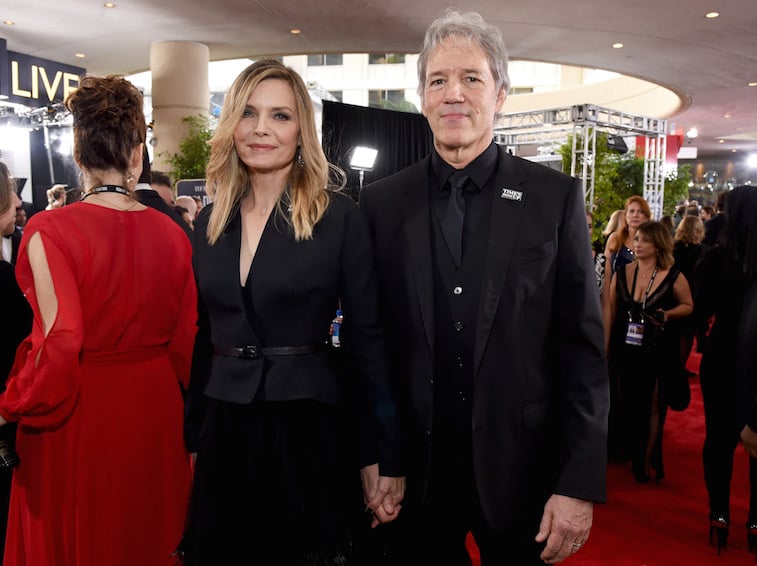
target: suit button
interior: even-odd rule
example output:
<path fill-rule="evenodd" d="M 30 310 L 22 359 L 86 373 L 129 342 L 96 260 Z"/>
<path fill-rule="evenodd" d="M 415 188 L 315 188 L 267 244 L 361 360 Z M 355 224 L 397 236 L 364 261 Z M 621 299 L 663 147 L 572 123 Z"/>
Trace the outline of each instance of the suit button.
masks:
<path fill-rule="evenodd" d="M 462 357 L 458 356 L 456 359 L 457 367 L 463 367 L 463 362 Z"/>
<path fill-rule="evenodd" d="M 426 429 L 425 432 L 426 436 L 429 437 L 433 434 L 432 433 L 431 429 Z"/>
<path fill-rule="evenodd" d="M 463 329 L 463 323 L 459 321 L 456 321 L 454 325 L 455 330 L 459 332 L 460 331 Z"/>
<path fill-rule="evenodd" d="M 432 376 L 429 380 L 429 382 L 432 386 L 434 383 L 434 379 Z"/>
<path fill-rule="evenodd" d="M 453 293 L 456 295 L 458 295 L 462 294 L 463 290 L 462 287 L 458 286 L 453 289 Z"/>

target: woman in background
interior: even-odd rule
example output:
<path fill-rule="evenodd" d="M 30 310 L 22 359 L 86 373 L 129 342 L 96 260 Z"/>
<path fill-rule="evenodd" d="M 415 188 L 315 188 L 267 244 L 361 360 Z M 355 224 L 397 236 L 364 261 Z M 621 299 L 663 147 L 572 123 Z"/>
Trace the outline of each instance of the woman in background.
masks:
<path fill-rule="evenodd" d="M 5 392 L 0 395 L 0 423 L 18 422 L 17 449 L 20 461 L 14 472 L 4 566 L 170 566 L 183 530 L 190 478 L 189 460 L 182 438 L 183 403 L 181 386 L 187 386 L 196 324 L 196 292 L 192 275 L 190 243 L 170 218 L 135 201 L 132 188 L 140 174 L 146 129 L 141 93 L 122 77 L 84 77 L 65 102 L 73 117 L 74 153 L 86 190 L 83 201 L 32 216 L 25 228 L 17 266 L 18 280 L 35 313 L 31 335 L 21 344 Z"/>
<path fill-rule="evenodd" d="M 756 373 L 744 374 L 747 368 L 754 369 L 755 342 L 746 340 L 754 337 L 755 322 L 744 316 L 755 313 L 755 278 L 757 274 L 757 187 L 741 186 L 733 189 L 725 201 L 725 221 L 719 245 L 706 249 L 694 272 L 696 319 L 703 322 L 714 314 L 713 325 L 703 345 L 700 378 L 705 414 L 706 433 L 703 448 L 704 477 L 709 499 L 710 540 L 716 538 L 718 553 L 726 545 L 731 521 L 730 510 L 730 486 L 733 473 L 733 458 L 741 432 L 747 446 L 754 443 L 754 436 L 757 429 L 757 412 L 754 405 L 757 377 Z M 757 465 L 753 453 L 750 462 L 750 496 L 747 529 L 750 549 L 754 550 L 757 539 Z"/>
<path fill-rule="evenodd" d="M 664 477 L 662 454 L 662 438 L 667 405 L 664 380 L 680 369 L 678 354 L 678 334 L 672 334 L 665 328 L 668 322 L 688 315 L 694 310 L 688 282 L 673 265 L 673 239 L 668 228 L 657 222 L 646 222 L 637 227 L 634 238 L 634 261 L 621 267 L 613 277 L 610 287 L 609 316 L 606 320 L 605 332 L 610 359 L 619 372 L 619 406 L 625 440 L 634 476 L 639 483 L 647 483 L 654 468 L 657 483 Z"/>
<path fill-rule="evenodd" d="M 605 258 L 605 280 L 600 294 L 603 317 L 606 329 L 610 326 L 610 306 L 611 298 L 610 289 L 612 277 L 617 270 L 634 259 L 634 236 L 639 225 L 644 222 L 650 220 L 651 214 L 649 206 L 642 197 L 635 195 L 627 199 L 623 209 L 612 214 L 605 230 L 608 234 L 604 252 Z M 610 410 L 608 420 L 608 456 L 611 460 L 628 461 L 627 443 L 624 439 L 624 425 L 620 420 L 619 370 L 611 356 L 608 360 L 608 371 L 610 387 Z"/>
<path fill-rule="evenodd" d="M 673 252 L 675 265 L 691 285 L 694 268 L 700 257 L 704 248 L 702 242 L 704 238 L 704 224 L 698 216 L 685 216 L 678 225 L 675 231 Z M 693 344 L 697 329 L 695 319 L 690 316 L 677 321 L 674 328 L 680 335 L 680 345 L 681 367 L 685 368 Z"/>
<path fill-rule="evenodd" d="M 350 562 L 352 510 L 360 505 L 360 477 L 362 472 L 365 504 L 374 515 L 373 525 L 396 518 L 404 492 L 398 441 L 399 425 L 390 389 L 369 237 L 357 207 L 333 179 L 316 132 L 313 107 L 306 86 L 296 72 L 273 60 L 260 60 L 239 74 L 229 91 L 211 145 L 206 185 L 214 202 L 203 208 L 195 227 L 195 270 L 201 302 L 200 322 L 192 381 L 187 436 L 191 451 L 198 450 L 189 527 L 183 548 L 187 564 L 214 566 L 223 564 L 342 565 Z M 351 370 L 342 373 L 335 351 L 328 350 L 329 329 L 338 307 L 344 312 L 340 353 Z M 360 435 L 355 435 L 354 416 L 361 422 Z"/>

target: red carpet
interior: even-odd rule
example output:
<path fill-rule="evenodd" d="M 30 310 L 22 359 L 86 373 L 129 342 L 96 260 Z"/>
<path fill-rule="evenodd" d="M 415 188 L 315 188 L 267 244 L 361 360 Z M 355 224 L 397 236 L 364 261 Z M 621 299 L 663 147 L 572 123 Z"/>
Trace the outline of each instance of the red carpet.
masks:
<path fill-rule="evenodd" d="M 701 449 L 704 438 L 704 417 L 698 378 L 691 378 L 692 402 L 688 409 L 680 413 L 669 411 L 665 428 L 664 447 L 665 477 L 660 484 L 636 484 L 630 470 L 630 464 L 611 463 L 608 470 L 608 504 L 595 506 L 594 523 L 589 541 L 581 552 L 562 563 L 569 566 L 610 565 L 617 566 L 668 566 L 672 565 L 705 566 L 756 565 L 755 556 L 748 552 L 745 526 L 748 510 L 748 458 L 742 447 L 737 448 L 732 486 L 731 515 L 732 523 L 727 546 L 718 558 L 715 546 L 709 544 L 708 508 L 701 458 Z M 692 355 L 688 367 L 697 372 L 700 356 Z M 469 546 L 474 554 L 474 566 L 480 565 L 473 541 Z"/>

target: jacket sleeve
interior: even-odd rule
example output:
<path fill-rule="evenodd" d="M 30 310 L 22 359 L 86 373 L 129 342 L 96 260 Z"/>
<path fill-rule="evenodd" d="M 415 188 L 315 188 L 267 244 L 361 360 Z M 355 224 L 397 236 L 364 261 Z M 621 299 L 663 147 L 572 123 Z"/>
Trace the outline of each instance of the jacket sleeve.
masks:
<path fill-rule="evenodd" d="M 378 289 L 371 245 L 367 227 L 356 206 L 352 205 L 347 215 L 342 246 L 342 273 L 340 283 L 340 297 L 344 318 L 341 334 L 343 344 L 350 354 L 350 366 L 361 378 L 355 393 L 359 402 L 358 408 L 361 431 L 361 465 L 378 462 L 381 475 L 390 476 L 400 476 L 404 474 L 401 456 L 399 419 L 392 390 L 383 327 L 378 306 Z"/>

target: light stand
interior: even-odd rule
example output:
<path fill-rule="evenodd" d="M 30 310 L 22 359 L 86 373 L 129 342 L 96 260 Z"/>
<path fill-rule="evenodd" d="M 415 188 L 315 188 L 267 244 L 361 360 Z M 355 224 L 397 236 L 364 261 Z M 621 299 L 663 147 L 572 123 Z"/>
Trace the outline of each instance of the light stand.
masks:
<path fill-rule="evenodd" d="M 364 180 L 364 175 L 365 171 L 372 171 L 374 167 L 375 162 L 378 152 L 376 149 L 363 146 L 355 146 L 350 159 L 350 168 L 359 172 L 359 190 L 362 191 Z"/>

